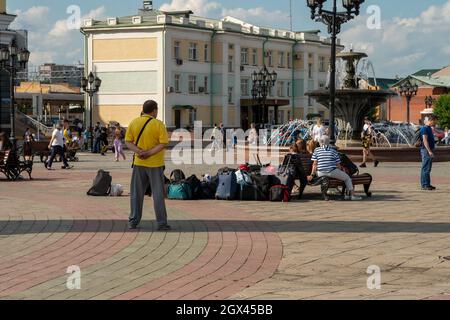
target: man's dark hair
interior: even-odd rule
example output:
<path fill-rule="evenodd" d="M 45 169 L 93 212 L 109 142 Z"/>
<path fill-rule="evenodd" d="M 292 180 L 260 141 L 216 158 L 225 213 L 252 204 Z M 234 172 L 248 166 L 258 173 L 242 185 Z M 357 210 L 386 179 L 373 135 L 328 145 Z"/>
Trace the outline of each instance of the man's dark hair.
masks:
<path fill-rule="evenodd" d="M 68 119 L 64 119 L 63 122 L 64 123 L 69 123 L 69 120 Z"/>
<path fill-rule="evenodd" d="M 153 112 L 157 109 L 158 109 L 158 103 L 152 100 L 147 100 L 143 105 L 143 113 L 145 114 L 149 114 Z"/>
<path fill-rule="evenodd" d="M 437 121 L 438 119 L 438 117 L 437 116 L 433 114 L 434 115 L 431 115 L 428 117 L 429 121 Z"/>

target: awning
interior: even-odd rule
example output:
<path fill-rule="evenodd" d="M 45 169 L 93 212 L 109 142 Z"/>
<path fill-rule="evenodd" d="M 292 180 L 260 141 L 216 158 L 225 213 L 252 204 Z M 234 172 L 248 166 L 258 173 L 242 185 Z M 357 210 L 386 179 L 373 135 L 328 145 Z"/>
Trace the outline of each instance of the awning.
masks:
<path fill-rule="evenodd" d="M 189 105 L 177 105 L 173 107 L 173 110 L 194 110 L 195 108 L 193 106 Z"/>

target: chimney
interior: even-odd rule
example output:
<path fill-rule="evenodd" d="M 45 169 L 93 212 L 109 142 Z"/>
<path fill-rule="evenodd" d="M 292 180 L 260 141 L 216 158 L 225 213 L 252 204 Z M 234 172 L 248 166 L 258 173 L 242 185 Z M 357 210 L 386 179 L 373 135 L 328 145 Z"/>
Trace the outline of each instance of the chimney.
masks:
<path fill-rule="evenodd" d="M 6 13 L 6 0 L 0 0 L 0 14 L 2 14 Z"/>
<path fill-rule="evenodd" d="M 145 1 L 143 1 L 143 8 L 141 9 L 139 9 L 139 15 L 145 15 L 151 13 L 153 13 L 153 1 L 147 0 Z"/>

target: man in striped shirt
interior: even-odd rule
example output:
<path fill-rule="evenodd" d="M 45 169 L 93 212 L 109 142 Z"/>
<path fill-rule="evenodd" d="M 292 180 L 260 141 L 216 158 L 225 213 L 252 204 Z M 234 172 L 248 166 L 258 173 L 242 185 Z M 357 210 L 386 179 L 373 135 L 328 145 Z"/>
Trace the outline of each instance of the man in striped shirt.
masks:
<path fill-rule="evenodd" d="M 343 171 L 342 168 L 339 155 L 335 149 L 330 146 L 330 138 L 327 136 L 322 136 L 320 140 L 320 147 L 315 150 L 312 159 L 313 163 L 311 175 L 307 178 L 310 182 L 314 177 L 317 174 L 318 177 L 327 177 L 343 181 L 346 185 L 347 191 L 348 193 L 345 197 L 346 200 L 350 200 L 355 201 L 362 200 L 362 198 L 356 195 L 354 191 L 354 187 L 350 176 Z"/>

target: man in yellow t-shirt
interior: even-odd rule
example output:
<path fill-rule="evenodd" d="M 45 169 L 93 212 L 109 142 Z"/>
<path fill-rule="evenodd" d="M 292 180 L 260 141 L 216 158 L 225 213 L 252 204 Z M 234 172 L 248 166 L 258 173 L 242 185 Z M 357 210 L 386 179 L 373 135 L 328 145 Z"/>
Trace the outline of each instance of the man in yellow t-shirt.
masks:
<path fill-rule="evenodd" d="M 129 126 L 126 132 L 125 141 L 128 148 L 135 153 L 133 171 L 131 183 L 131 212 L 129 220 L 129 229 L 136 229 L 141 221 L 145 193 L 149 185 L 151 187 L 155 213 L 159 231 L 168 231 L 172 229 L 167 223 L 167 214 L 165 204 L 164 169 L 164 162 L 165 150 L 169 142 L 167 130 L 163 122 L 157 120 L 158 110 L 158 104 L 152 100 L 144 102 L 142 116 L 132 121 Z"/>

